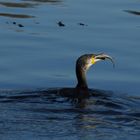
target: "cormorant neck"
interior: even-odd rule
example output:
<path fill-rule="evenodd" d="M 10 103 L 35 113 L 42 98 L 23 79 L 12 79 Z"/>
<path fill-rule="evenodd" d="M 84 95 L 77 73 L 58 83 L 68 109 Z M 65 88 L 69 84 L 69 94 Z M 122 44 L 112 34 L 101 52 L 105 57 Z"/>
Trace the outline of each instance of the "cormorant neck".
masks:
<path fill-rule="evenodd" d="M 86 80 L 86 70 L 84 70 L 81 66 L 77 65 L 76 66 L 76 74 L 78 83 L 76 87 L 77 88 L 88 89 L 88 86 Z"/>

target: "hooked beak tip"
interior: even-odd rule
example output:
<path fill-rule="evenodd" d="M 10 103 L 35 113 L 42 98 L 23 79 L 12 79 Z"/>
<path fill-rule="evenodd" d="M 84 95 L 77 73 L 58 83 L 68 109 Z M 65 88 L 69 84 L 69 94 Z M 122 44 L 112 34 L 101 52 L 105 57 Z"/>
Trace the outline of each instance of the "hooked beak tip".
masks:
<path fill-rule="evenodd" d="M 102 53 L 103 54 L 99 54 L 95 55 L 95 59 L 99 61 L 100 60 L 104 60 L 108 59 L 112 62 L 113 66 L 114 69 L 115 67 L 115 63 L 112 57 L 106 54 Z"/>

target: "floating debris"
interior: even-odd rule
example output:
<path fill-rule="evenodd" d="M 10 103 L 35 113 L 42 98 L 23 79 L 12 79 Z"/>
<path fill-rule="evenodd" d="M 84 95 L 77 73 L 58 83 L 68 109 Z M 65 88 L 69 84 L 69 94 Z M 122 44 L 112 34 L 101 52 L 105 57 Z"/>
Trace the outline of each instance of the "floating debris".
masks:
<path fill-rule="evenodd" d="M 21 24 L 18 24 L 19 27 L 25 27 Z"/>
<path fill-rule="evenodd" d="M 17 22 L 13 22 L 14 26 L 16 23 Z"/>
<path fill-rule="evenodd" d="M 17 25 L 19 27 L 24 27 L 24 25 L 19 23 L 18 25 L 16 21 L 14 21 L 10 23 L 7 21 L 6 24 L 10 24 Z"/>
<path fill-rule="evenodd" d="M 60 27 L 64 27 L 66 25 L 60 21 L 57 23 Z"/>
<path fill-rule="evenodd" d="M 78 23 L 78 25 L 83 26 L 89 26 L 86 24 L 82 23 Z"/>

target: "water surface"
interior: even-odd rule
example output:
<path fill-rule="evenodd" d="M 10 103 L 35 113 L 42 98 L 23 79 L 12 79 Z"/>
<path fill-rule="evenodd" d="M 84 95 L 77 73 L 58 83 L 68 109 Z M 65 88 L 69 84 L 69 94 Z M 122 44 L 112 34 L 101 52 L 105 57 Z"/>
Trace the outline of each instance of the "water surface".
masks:
<path fill-rule="evenodd" d="M 139 46 L 140 42 L 140 16 L 139 1 L 125 0 L 121 1 L 103 0 L 43 0 L 15 0 L 11 1 L 5 0 L 0 0 L 0 21 L 1 25 L 0 30 L 0 106 L 1 113 L 0 118 L 0 138 L 5 139 L 51 139 L 108 139 L 139 139 L 140 131 L 140 97 L 139 93 L 140 89 L 139 82 L 140 84 L 140 62 L 140 50 Z M 101 62 L 92 67 L 87 74 L 88 84 L 91 89 L 102 91 L 104 96 L 95 97 L 93 96 L 81 105 L 70 101 L 63 97 L 59 96 L 55 92 L 50 92 L 50 88 L 55 89 L 61 87 L 73 87 L 76 85 L 75 68 L 75 62 L 78 57 L 84 53 L 99 53 L 104 52 L 115 58 L 116 66 L 114 70 L 109 62 Z M 61 21 L 66 26 L 59 26 L 57 23 Z"/>
<path fill-rule="evenodd" d="M 0 134 L 1 138 L 6 139 L 43 139 L 93 139 L 93 138 L 98 140 L 103 139 L 108 140 L 117 139 L 122 139 L 126 138 L 131 140 L 132 138 L 139 140 L 140 124 L 140 114 L 139 110 L 140 102 L 140 98 L 136 98 L 128 96 L 116 96 L 111 93 L 113 92 L 97 90 L 93 90 L 90 93 L 92 96 L 79 102 L 70 98 L 65 97 L 61 97 L 58 93 L 53 91 L 58 91 L 58 89 L 51 89 L 45 90 L 27 91 L 1 91 L 0 103 L 1 105 L 0 109 L 2 113 L 1 113 L 0 117 L 1 121 L 1 132 Z"/>

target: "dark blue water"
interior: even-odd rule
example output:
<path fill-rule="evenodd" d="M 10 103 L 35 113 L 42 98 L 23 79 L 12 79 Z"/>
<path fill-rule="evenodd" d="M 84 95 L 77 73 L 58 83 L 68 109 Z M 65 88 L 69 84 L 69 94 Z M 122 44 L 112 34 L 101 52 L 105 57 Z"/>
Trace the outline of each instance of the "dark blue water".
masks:
<path fill-rule="evenodd" d="M 140 16 L 139 1 L 125 0 L 121 1 L 103 0 L 32 0 L 16 0 L 12 1 L 4 0 L 0 0 L 0 89 L 0 139 L 5 140 L 11 140 L 19 139 L 23 140 L 32 139 L 42 140 L 51 139 L 62 139 L 66 140 L 73 139 L 92 140 L 90 139 L 105 140 L 123 140 L 124 138 L 129 140 L 133 139 L 138 140 L 140 133 L 140 97 L 139 93 L 140 89 L 139 82 L 140 84 L 140 62 Z M 73 87 L 76 85 L 75 68 L 75 61 L 81 55 L 87 53 L 100 53 L 102 52 L 107 53 L 115 59 L 116 65 L 114 70 L 111 64 L 107 61 L 96 64 L 87 72 L 88 85 L 92 90 L 91 97 L 79 103 L 72 101 L 66 97 L 60 97 L 57 93 L 61 87 Z M 66 26 L 59 26 L 57 23 L 61 21 Z"/>

